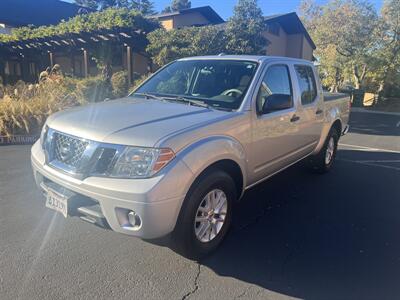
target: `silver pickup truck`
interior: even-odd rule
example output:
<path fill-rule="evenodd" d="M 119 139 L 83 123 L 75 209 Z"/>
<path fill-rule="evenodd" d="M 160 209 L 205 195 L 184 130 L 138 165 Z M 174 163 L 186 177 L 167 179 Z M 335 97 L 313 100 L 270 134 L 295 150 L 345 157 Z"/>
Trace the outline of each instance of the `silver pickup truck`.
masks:
<path fill-rule="evenodd" d="M 67 216 L 75 216 L 118 232 L 146 239 L 153 239 L 167 235 L 171 237 L 176 250 L 188 257 L 198 258 L 214 250 L 226 235 L 231 223 L 233 206 L 242 196 L 246 190 L 295 163 L 306 158 L 311 169 L 322 173 L 332 169 L 339 137 L 347 132 L 350 104 L 349 96 L 337 94 L 324 96 L 320 82 L 313 64 L 305 60 L 263 56 L 239 56 L 222 55 L 180 59 L 162 68 L 142 84 L 127 98 L 74 108 L 50 116 L 42 130 L 41 137 L 32 147 L 32 164 L 37 185 L 42 189 L 46 197 L 45 205 Z"/>

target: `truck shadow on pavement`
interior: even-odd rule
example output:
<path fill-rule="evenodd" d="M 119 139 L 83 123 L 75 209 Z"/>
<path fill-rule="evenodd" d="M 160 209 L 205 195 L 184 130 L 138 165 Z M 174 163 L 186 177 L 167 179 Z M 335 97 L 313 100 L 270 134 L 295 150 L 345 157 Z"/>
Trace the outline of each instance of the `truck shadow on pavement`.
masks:
<path fill-rule="evenodd" d="M 380 136 L 392 136 L 396 137 L 400 135 L 400 127 L 397 126 L 398 122 L 400 122 L 400 117 L 395 115 L 386 115 L 384 116 L 377 114 L 356 113 L 352 112 L 350 118 L 350 133 L 351 133 Z"/>
<path fill-rule="evenodd" d="M 215 253 L 201 262 L 219 275 L 232 277 L 285 295 L 309 299 L 397 299 L 400 295 L 399 279 L 400 275 L 400 166 L 387 168 L 390 164 L 381 163 L 382 160 L 393 161 L 400 160 L 400 153 L 365 152 L 342 150 L 338 152 L 338 160 L 332 172 L 321 176 L 309 173 L 300 164 L 289 169 L 247 192 L 243 200 L 237 205 L 232 230 L 223 244 Z M 359 159 L 380 162 L 372 165 L 362 163 Z"/>

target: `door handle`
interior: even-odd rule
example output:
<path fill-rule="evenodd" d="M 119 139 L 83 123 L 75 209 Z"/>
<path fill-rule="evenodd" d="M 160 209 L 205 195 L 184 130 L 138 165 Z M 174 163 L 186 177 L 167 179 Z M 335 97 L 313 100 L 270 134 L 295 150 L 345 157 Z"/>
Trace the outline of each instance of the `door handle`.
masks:
<path fill-rule="evenodd" d="M 324 113 L 323 112 L 323 110 L 322 109 L 318 109 L 315 113 L 317 115 Z"/>
<path fill-rule="evenodd" d="M 295 115 L 294 114 L 290 120 L 290 122 L 295 122 L 299 120 L 301 118 L 299 116 Z"/>

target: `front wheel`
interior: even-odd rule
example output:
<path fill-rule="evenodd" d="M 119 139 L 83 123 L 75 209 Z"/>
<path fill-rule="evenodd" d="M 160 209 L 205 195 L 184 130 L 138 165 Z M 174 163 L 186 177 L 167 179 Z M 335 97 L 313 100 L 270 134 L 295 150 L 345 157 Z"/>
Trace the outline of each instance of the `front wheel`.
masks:
<path fill-rule="evenodd" d="M 213 170 L 202 175 L 193 185 L 185 199 L 173 235 L 174 244 L 177 251 L 186 257 L 193 259 L 199 259 L 215 250 L 223 240 L 227 233 L 230 226 L 232 215 L 232 207 L 233 203 L 236 198 L 236 190 L 234 180 L 225 172 L 218 170 Z"/>
<path fill-rule="evenodd" d="M 329 133 L 326 140 L 324 145 L 318 154 L 311 156 L 309 160 L 309 164 L 312 170 L 318 173 L 324 173 L 328 172 L 332 168 L 336 155 L 339 138 L 338 130 L 332 128 Z"/>

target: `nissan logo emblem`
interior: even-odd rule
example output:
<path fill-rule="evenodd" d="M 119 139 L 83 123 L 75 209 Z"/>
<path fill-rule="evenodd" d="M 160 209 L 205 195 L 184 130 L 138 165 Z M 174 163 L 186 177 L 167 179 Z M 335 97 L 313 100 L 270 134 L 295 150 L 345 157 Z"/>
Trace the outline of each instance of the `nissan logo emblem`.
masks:
<path fill-rule="evenodd" d="M 74 144 L 67 142 L 65 142 L 61 144 L 59 150 L 60 157 L 62 161 L 65 161 L 71 158 L 73 155 L 75 149 Z"/>

